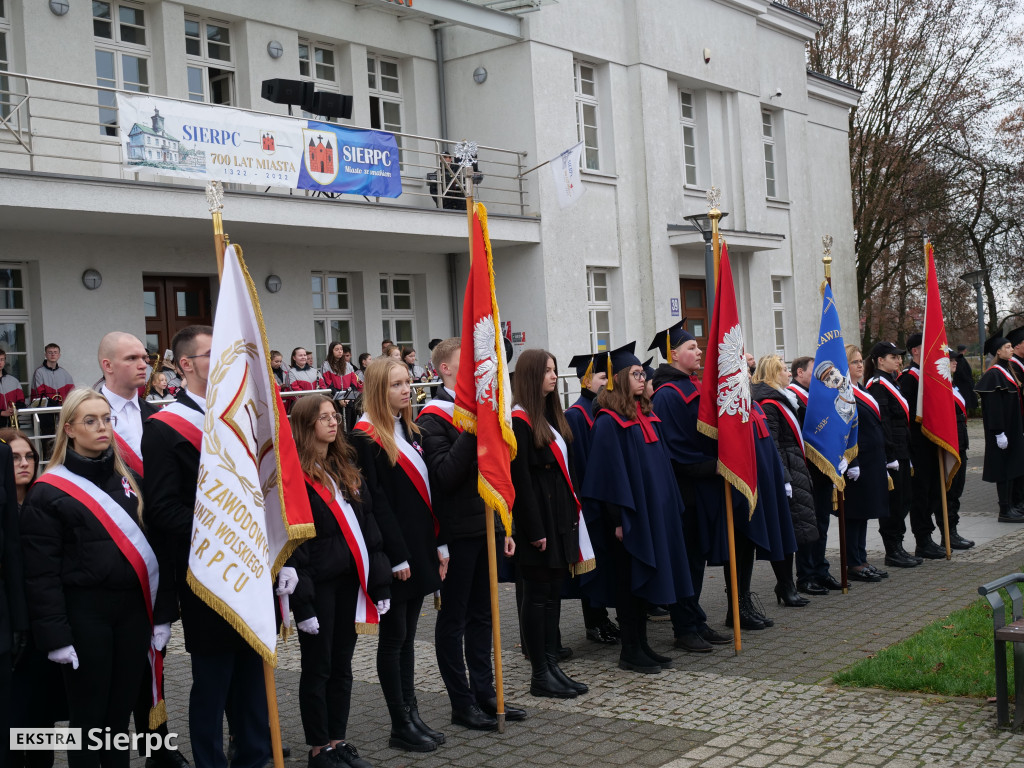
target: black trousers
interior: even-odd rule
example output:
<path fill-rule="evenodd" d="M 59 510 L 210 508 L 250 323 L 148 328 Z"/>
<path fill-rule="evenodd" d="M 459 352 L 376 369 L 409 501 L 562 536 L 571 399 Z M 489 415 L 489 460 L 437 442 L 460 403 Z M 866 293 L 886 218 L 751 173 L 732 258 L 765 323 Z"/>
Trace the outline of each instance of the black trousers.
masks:
<path fill-rule="evenodd" d="M 893 488 L 889 493 L 889 514 L 879 520 L 879 529 L 885 548 L 887 552 L 902 544 L 906 529 L 905 519 L 907 514 L 906 498 L 909 490 L 909 461 L 900 458 L 900 468 L 896 470 L 887 470 L 893 482 Z"/>
<path fill-rule="evenodd" d="M 46 654 L 35 646 L 31 637 L 26 648 L 13 672 L 11 701 L 18 703 L 11 711 L 11 727 L 53 728 L 55 722 L 68 718 L 65 688 L 61 666 L 48 660 Z M 53 750 L 18 750 L 10 753 L 7 765 L 13 768 L 52 768 L 55 758 Z"/>
<path fill-rule="evenodd" d="M 378 645 L 376 661 L 378 675 L 385 700 L 391 706 L 401 705 L 411 700 L 415 695 L 414 681 L 415 671 L 415 651 L 414 644 L 419 615 L 423 604 L 423 596 L 413 599 L 392 601 L 390 610 L 380 619 Z"/>
<path fill-rule="evenodd" d="M 910 519 L 911 529 L 917 542 L 928 540 L 937 527 L 942 530 L 942 501 L 941 494 L 946 492 L 942 486 L 938 468 L 938 457 L 937 446 L 922 436 L 914 453 L 913 464 L 913 476 L 910 481 Z"/>
<path fill-rule="evenodd" d="M 824 579 L 829 573 L 830 564 L 826 557 L 827 541 L 832 509 L 832 483 L 816 479 L 813 486 L 813 495 L 816 524 L 819 536 L 815 541 L 799 545 L 795 558 L 797 580 L 803 582 Z"/>
<path fill-rule="evenodd" d="M 151 678 L 148 668 L 142 679 L 137 698 L 133 708 L 133 716 L 136 733 L 148 733 L 153 732 L 165 737 L 168 732 L 166 721 L 155 729 L 149 729 L 149 715 L 152 704 Z M 145 756 L 146 746 L 145 742 L 140 742 L 138 751 L 141 756 Z M 161 653 L 162 657 L 166 660 L 166 648 Z M 161 678 L 161 687 L 164 682 Z"/>
<path fill-rule="evenodd" d="M 950 489 L 946 492 L 949 523 L 951 528 L 959 524 L 959 511 L 961 504 L 960 500 L 965 486 L 968 463 L 968 458 L 965 450 L 960 450 L 959 455 L 961 465 L 960 470 L 954 475 Z M 941 517 L 939 523 L 941 526 Z"/>
<path fill-rule="evenodd" d="M 847 553 L 847 566 L 857 568 L 867 564 L 866 545 L 867 519 L 851 519 L 847 518 L 845 522 Z"/>
<path fill-rule="evenodd" d="M 323 746 L 334 740 L 345 740 L 353 682 L 352 659 L 357 639 L 354 623 L 359 587 L 358 578 L 354 577 L 315 582 L 314 606 L 319 624 L 319 634 L 298 633 L 301 652 L 301 671 L 299 685 L 300 712 L 306 743 L 312 746 Z"/>
<path fill-rule="evenodd" d="M 585 628 L 588 629 L 600 627 L 605 625 L 609 618 L 608 610 L 602 606 L 594 606 L 588 597 L 584 595 L 580 599 Z"/>
<path fill-rule="evenodd" d="M 229 699 L 232 713 L 230 724 L 237 748 L 232 768 L 264 768 L 271 756 L 269 724 L 262 660 L 255 650 L 247 648 L 241 650 L 207 654 L 191 653 L 193 683 L 190 695 L 189 716 L 190 736 L 194 768 L 226 768 L 227 762 L 223 747 L 223 722 Z"/>
<path fill-rule="evenodd" d="M 1024 476 L 1020 476 L 1006 481 L 996 483 L 998 501 L 1001 514 L 1009 510 L 1011 507 L 1016 506 L 1024 501 Z"/>
<path fill-rule="evenodd" d="M 439 671 L 446 687 L 453 709 L 464 709 L 482 700 L 488 700 L 495 696 L 491 659 L 492 644 L 487 545 L 485 537 L 450 540 L 448 572 L 441 588 L 441 607 L 435 623 L 435 649 Z"/>
<path fill-rule="evenodd" d="M 669 607 L 674 636 L 679 637 L 688 633 L 694 633 L 707 624 L 707 617 L 700 603 L 706 564 L 705 556 L 700 547 L 699 525 L 696 511 L 682 514 L 682 523 L 690 576 L 694 592 L 693 596 L 684 598 Z"/>
<path fill-rule="evenodd" d="M 89 744 L 88 730 L 110 728 L 111 735 L 128 733 L 130 716 L 148 665 L 147 655 L 152 633 L 141 590 L 66 589 L 65 594 L 67 616 L 73 632 L 75 649 L 80 665 L 75 671 L 70 664 L 61 665 L 69 705 L 70 727 L 82 729 L 83 743 Z M 107 768 L 129 768 L 131 750 L 110 750 L 96 751 L 84 749 L 67 752 L 70 768 L 102 767 Z"/>

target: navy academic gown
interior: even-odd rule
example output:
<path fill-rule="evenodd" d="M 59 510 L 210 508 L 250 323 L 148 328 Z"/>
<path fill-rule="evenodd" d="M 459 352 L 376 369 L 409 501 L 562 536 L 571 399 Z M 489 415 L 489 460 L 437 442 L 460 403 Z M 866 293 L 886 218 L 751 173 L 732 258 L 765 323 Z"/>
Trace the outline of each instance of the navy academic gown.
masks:
<path fill-rule="evenodd" d="M 681 522 L 683 504 L 664 442 L 659 439 L 656 417 L 627 419 L 604 409 L 595 418 L 582 496 L 601 505 L 615 505 L 622 512 L 623 543 L 631 558 L 630 586 L 633 594 L 653 604 L 672 604 L 693 594 Z M 599 565 L 590 598 L 596 605 L 614 605 L 616 573 Z M 602 564 L 602 551 L 597 551 L 598 564 Z M 605 563 L 610 560 L 607 549 L 603 552 Z"/>
<path fill-rule="evenodd" d="M 765 416 L 759 403 L 751 402 L 751 417 L 754 423 L 758 497 L 753 516 L 749 516 L 749 505 L 745 497 L 733 489 L 734 507 L 734 523 L 737 533 L 744 536 L 755 545 L 758 559 L 773 561 L 783 560 L 785 556 L 796 551 L 797 544 L 785 488 L 785 477 L 780 455 L 767 425 Z"/>
<path fill-rule="evenodd" d="M 574 474 L 579 482 L 585 477 L 591 438 L 591 430 L 596 410 L 596 395 L 585 388 L 575 403 L 565 411 L 565 416 L 573 435 L 572 452 L 571 452 Z M 586 523 L 591 542 L 597 551 L 608 552 L 604 526 L 601 521 L 601 509 L 599 504 L 581 498 L 581 513 Z M 590 596 L 590 587 L 596 576 L 596 570 L 564 580 L 561 595 L 565 599 L 577 599 L 584 595 Z M 598 558 L 598 569 L 603 562 Z"/>

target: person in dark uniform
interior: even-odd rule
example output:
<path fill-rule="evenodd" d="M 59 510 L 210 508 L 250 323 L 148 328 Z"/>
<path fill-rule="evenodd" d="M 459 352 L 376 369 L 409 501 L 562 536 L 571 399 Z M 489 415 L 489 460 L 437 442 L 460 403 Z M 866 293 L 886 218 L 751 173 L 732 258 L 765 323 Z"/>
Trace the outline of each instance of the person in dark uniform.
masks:
<path fill-rule="evenodd" d="M 513 426 L 518 450 L 510 469 L 515 496 L 512 512 L 515 530 L 517 564 L 523 579 L 523 601 L 520 623 L 532 670 L 530 690 L 532 696 L 555 698 L 573 698 L 589 691 L 587 686 L 568 677 L 558 666 L 558 632 L 562 583 L 579 561 L 581 508 L 576 495 L 573 478 L 572 435 L 558 401 L 557 388 L 557 362 L 546 350 L 531 349 L 522 352 L 517 362 L 513 391 Z"/>
<path fill-rule="evenodd" d="M 905 351 L 891 342 L 883 341 L 873 345 L 865 364 L 865 376 L 868 391 L 878 404 L 885 438 L 887 470 L 893 484 L 889 492 L 889 514 L 880 519 L 879 528 L 886 552 L 885 561 L 887 566 L 906 568 L 919 566 L 924 559 L 907 553 L 903 546 L 903 539 L 906 532 L 905 518 L 907 513 L 906 500 L 909 492 L 911 467 L 910 452 L 910 434 L 911 408 L 896 383 Z"/>
<path fill-rule="evenodd" d="M 565 412 L 565 417 L 573 436 L 573 459 L 575 476 L 580 483 L 585 476 L 593 421 L 596 414 L 596 396 L 607 384 L 607 372 L 593 369 L 594 354 L 575 355 L 569 362 L 569 366 L 575 370 L 581 386 L 580 396 Z M 580 583 L 590 575 L 584 575 L 566 581 L 567 588 L 562 598 L 580 597 L 587 639 L 602 644 L 618 644 L 620 636 L 619 627 L 611 620 L 605 607 L 593 605 Z M 582 499 L 583 515 L 589 528 L 597 528 L 600 515 L 600 509 Z"/>
<path fill-rule="evenodd" d="M 953 376 L 953 385 L 958 388 L 965 401 L 965 404 L 968 410 L 978 407 L 978 400 L 974 390 L 974 379 L 972 369 L 964 354 L 967 349 L 966 345 L 958 345 L 956 356 L 957 363 L 956 368 L 956 372 Z"/>
<path fill-rule="evenodd" d="M 946 493 L 950 535 L 950 548 L 957 550 L 965 550 L 973 547 L 975 542 L 965 538 L 958 532 L 960 501 L 965 485 L 968 462 L 969 437 L 967 427 L 967 401 L 955 383 L 952 389 L 955 401 L 960 468 L 952 480 L 950 487 Z M 954 383 L 956 379 L 956 373 L 962 356 L 949 351 L 950 368 Z M 940 528 L 941 541 L 940 545 L 944 548 L 945 543 L 944 530 Z"/>
<path fill-rule="evenodd" d="M 669 452 L 659 433 L 659 420 L 644 392 L 646 382 L 643 369 L 634 353 L 635 342 L 596 358 L 595 366 L 612 372 L 607 387 L 598 396 L 598 413 L 594 425 L 582 496 L 602 505 L 602 538 L 607 548 L 603 562 L 600 548 L 593 595 L 603 604 L 615 605 L 621 632 L 619 668 L 642 673 L 657 673 L 672 664 L 672 659 L 653 650 L 647 641 L 646 616 L 648 604 L 671 605 L 694 595 L 682 525 L 684 511 Z"/>
<path fill-rule="evenodd" d="M 868 520 L 883 516 L 888 510 L 888 481 L 885 441 L 880 408 L 876 400 L 863 387 L 864 359 L 859 347 L 847 344 L 846 349 L 850 375 L 856 399 L 858 424 L 857 456 L 851 461 L 846 471 L 845 500 L 845 517 L 847 548 L 847 576 L 850 581 L 876 583 L 888 577 L 888 573 L 873 566 L 867 561 L 866 540 Z"/>
<path fill-rule="evenodd" d="M 11 710 L 12 702 L 20 709 L 25 703 L 12 699 L 12 669 L 19 661 L 25 653 L 28 640 L 29 618 L 26 598 L 22 548 L 19 526 L 20 489 L 16 487 L 12 449 L 6 442 L 0 441 L 0 516 L 0 552 L 2 556 L 0 563 L 0 670 L 0 722 L 7 728 L 18 723 L 13 720 L 23 713 Z M 10 753 L 7 743 L 0 750 L 0 763 L 5 762 Z M 32 684 L 45 685 L 45 679 L 40 679 Z M 26 444 L 28 451 L 35 457 L 35 450 Z M 25 752 L 22 755 L 33 755 L 41 753 Z M 49 755 L 52 764 L 52 751 Z"/>
<path fill-rule="evenodd" d="M 35 640 L 51 661 L 62 665 L 72 728 L 109 730 L 113 735 L 126 733 L 132 708 L 147 670 L 150 646 L 161 651 L 169 638 L 174 596 L 159 577 L 157 558 L 138 517 L 141 502 L 137 480 L 119 456 L 112 435 L 113 418 L 104 396 L 90 389 L 77 389 L 65 396 L 53 455 L 45 472 L 26 496 L 20 520 L 26 559 L 26 584 Z M 129 749 L 68 751 L 69 766 L 129 766 Z"/>
<path fill-rule="evenodd" d="M 922 434 L 921 426 L 916 417 L 916 412 L 921 373 L 920 368 L 921 347 L 923 338 L 921 333 L 913 333 L 908 337 L 907 347 L 912 359 L 910 366 L 901 373 L 897 383 L 909 407 L 910 444 L 912 473 L 909 496 L 911 529 L 916 541 L 915 555 L 920 558 L 937 560 L 945 558 L 945 551 L 932 540 L 932 532 L 937 529 L 933 519 L 942 527 L 942 512 L 941 495 L 946 490 L 941 487 L 936 458 L 936 445 Z"/>
<path fill-rule="evenodd" d="M 199 467 L 213 328 L 196 324 L 180 330 L 171 341 L 174 358 L 186 381 L 186 388 L 177 392 L 176 401 L 149 418 L 143 426 L 142 457 L 146 471 L 143 478 L 145 504 L 143 516 L 147 528 L 156 543 L 163 576 L 177 591 L 186 651 L 190 654 L 192 673 L 189 712 L 190 739 L 194 763 L 202 768 L 226 768 L 222 730 L 226 707 L 231 709 L 231 725 L 236 747 L 232 768 L 262 768 L 270 758 L 270 740 L 262 658 L 229 623 L 198 597 L 186 582 Z"/>
<path fill-rule="evenodd" d="M 985 453 L 982 480 L 996 484 L 999 508 L 998 522 L 1024 523 L 1024 512 L 1014 506 L 1014 498 L 1024 490 L 1024 430 L 1022 426 L 1022 403 L 1019 379 L 1012 366 L 1013 346 L 1008 339 L 996 335 L 986 341 L 985 352 L 993 356 L 993 361 L 976 385 L 975 390 L 980 395 L 985 436 Z"/>
<path fill-rule="evenodd" d="M 428 471 L 419 442 L 421 432 L 412 420 L 410 375 L 407 366 L 398 359 L 383 357 L 369 363 L 364 388 L 364 413 L 356 423 L 352 437 L 358 461 L 374 501 L 374 508 L 393 575 L 390 611 L 381 618 L 377 654 L 377 672 L 391 718 L 389 747 L 416 752 L 434 751 L 445 739 L 444 734 L 428 727 L 419 715 L 414 684 L 415 660 L 415 636 L 424 596 L 439 591 L 447 570 L 450 550 L 439 540 L 439 524 L 433 511 Z"/>
<path fill-rule="evenodd" d="M 379 615 L 386 614 L 389 604 L 391 578 L 390 563 L 383 552 L 381 535 L 372 512 L 372 498 L 355 464 L 355 453 L 340 427 L 341 418 L 329 397 L 311 395 L 298 399 L 289 419 L 305 481 L 317 536 L 299 545 L 287 563 L 297 571 L 298 585 L 289 602 L 299 630 L 301 669 L 299 688 L 300 715 L 307 744 L 311 747 L 307 764 L 312 768 L 346 765 L 363 768 L 371 766 L 346 739 L 353 681 L 351 664 L 358 633 L 375 633 Z"/>
<path fill-rule="evenodd" d="M 441 376 L 442 384 L 435 396 L 420 412 L 417 419 L 423 438 L 424 459 L 427 466 L 442 538 L 448 543 L 450 557 L 447 575 L 441 586 L 441 605 L 435 626 L 435 647 L 438 666 L 452 705 L 452 723 L 476 730 L 497 730 L 496 697 L 491 661 L 492 639 L 485 505 L 478 492 L 477 444 L 475 435 L 454 425 L 455 384 L 459 369 L 461 340 L 455 337 L 436 342 L 432 349 L 432 367 Z M 495 518 L 496 551 L 510 558 L 516 550 L 512 536 L 505 536 L 500 518 Z M 506 721 L 526 719 L 526 712 L 505 702 Z"/>
<path fill-rule="evenodd" d="M 686 331 L 684 320 L 657 334 L 649 347 L 660 351 L 667 361 L 655 371 L 652 384 L 655 390 L 652 405 L 659 419 L 660 435 L 669 454 L 675 480 L 683 502 L 682 523 L 693 595 L 679 600 L 670 609 L 675 647 L 693 653 L 710 653 L 714 645 L 726 645 L 733 641 L 731 635 L 712 629 L 700 604 L 706 564 L 726 562 L 728 558 L 723 479 L 717 474 L 717 447 L 714 441 L 699 434 L 697 427 L 700 393 L 694 374 L 700 369 L 702 352 L 692 334 Z M 745 560 L 752 572 L 754 558 L 752 549 Z"/>

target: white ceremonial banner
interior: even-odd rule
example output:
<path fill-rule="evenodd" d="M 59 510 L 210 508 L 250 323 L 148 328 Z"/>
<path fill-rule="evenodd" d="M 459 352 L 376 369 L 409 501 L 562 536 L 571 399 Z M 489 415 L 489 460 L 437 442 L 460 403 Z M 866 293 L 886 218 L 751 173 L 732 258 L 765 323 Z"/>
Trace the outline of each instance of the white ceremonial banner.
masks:
<path fill-rule="evenodd" d="M 574 203 L 585 194 L 586 189 L 582 182 L 580 173 L 584 143 L 581 142 L 567 150 L 551 161 L 550 165 L 560 207 L 564 209 Z"/>
<path fill-rule="evenodd" d="M 233 245 L 226 249 L 211 350 L 210 370 L 189 565 L 188 582 L 197 595 L 221 615 L 272 665 L 276 662 L 277 623 L 275 619 L 273 582 L 280 568 L 299 542 L 316 534 L 290 430 L 270 371 L 268 347 L 254 286 Z"/>

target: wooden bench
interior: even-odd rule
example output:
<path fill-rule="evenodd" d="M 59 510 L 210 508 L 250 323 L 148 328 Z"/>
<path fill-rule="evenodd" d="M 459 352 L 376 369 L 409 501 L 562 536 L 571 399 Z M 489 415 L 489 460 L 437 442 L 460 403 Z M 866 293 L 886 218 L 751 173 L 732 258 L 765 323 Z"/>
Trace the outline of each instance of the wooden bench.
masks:
<path fill-rule="evenodd" d="M 1013 643 L 1013 657 L 1015 700 L 1015 712 L 1011 728 L 1016 729 L 1024 725 L 1024 607 L 1020 585 L 1024 580 L 1024 573 L 1014 573 L 978 587 L 978 592 L 987 599 L 993 610 L 993 619 L 997 716 L 997 727 L 1006 727 L 1009 723 L 1006 658 L 1006 643 Z M 1006 623 L 1005 604 L 1000 590 L 1005 590 L 1011 601 L 1012 622 Z"/>

